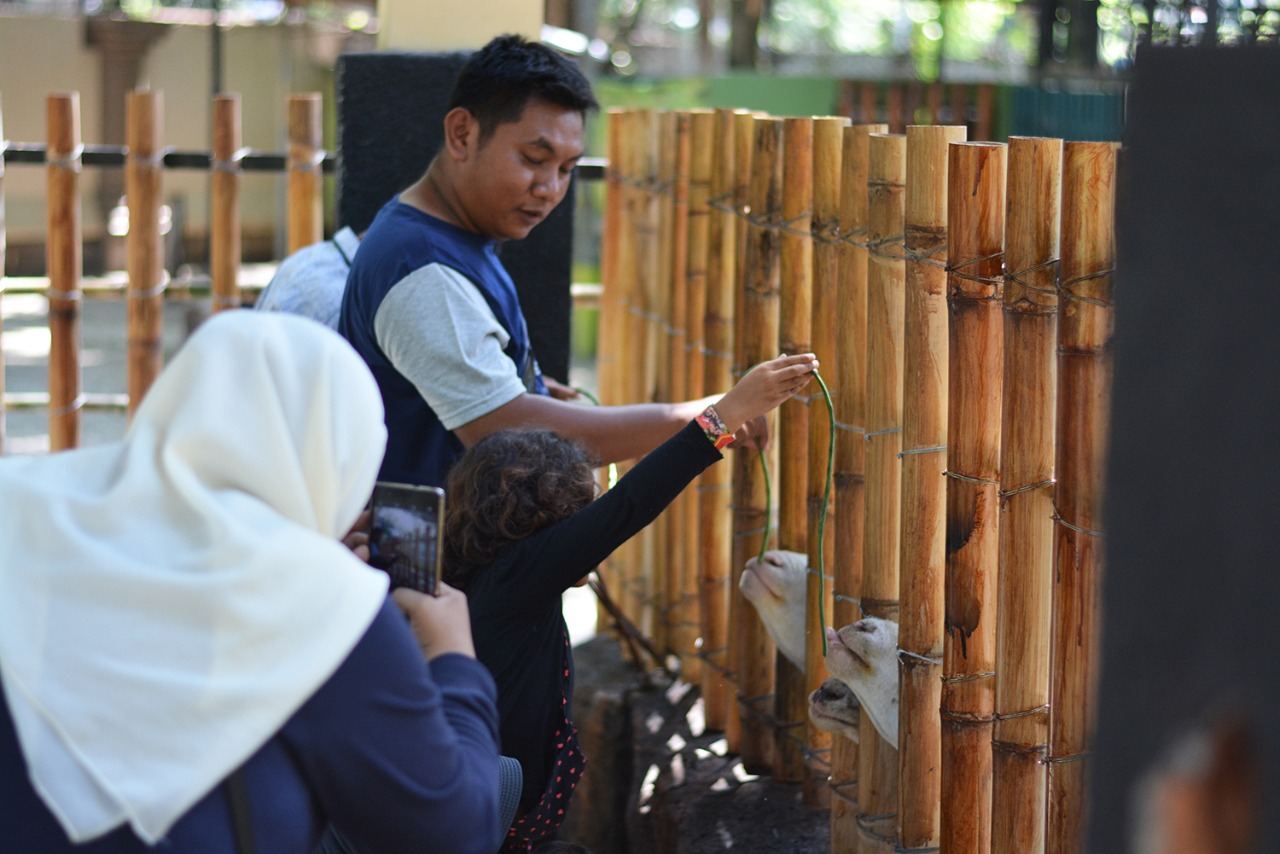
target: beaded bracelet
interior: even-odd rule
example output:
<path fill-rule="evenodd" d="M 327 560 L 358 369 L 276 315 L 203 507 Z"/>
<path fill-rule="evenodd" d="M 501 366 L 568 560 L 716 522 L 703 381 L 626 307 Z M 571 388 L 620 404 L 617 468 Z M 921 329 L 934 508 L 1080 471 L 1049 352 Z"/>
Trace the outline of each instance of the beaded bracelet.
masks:
<path fill-rule="evenodd" d="M 713 406 L 708 406 L 695 420 L 703 430 L 709 441 L 711 441 L 717 450 L 721 450 L 733 441 L 733 434 L 729 432 Z"/>

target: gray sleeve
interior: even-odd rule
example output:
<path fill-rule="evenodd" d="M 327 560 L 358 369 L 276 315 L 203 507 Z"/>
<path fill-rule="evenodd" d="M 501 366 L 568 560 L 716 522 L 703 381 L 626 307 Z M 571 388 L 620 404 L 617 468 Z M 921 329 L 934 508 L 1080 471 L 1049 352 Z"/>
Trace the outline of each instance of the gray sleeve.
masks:
<path fill-rule="evenodd" d="M 392 287 L 380 305 L 373 322 L 376 341 L 394 367 L 412 383 L 446 428 L 452 430 L 503 406 L 526 392 L 515 365 L 503 350 L 511 339 L 473 283 L 451 268 L 436 263 L 414 271 Z"/>

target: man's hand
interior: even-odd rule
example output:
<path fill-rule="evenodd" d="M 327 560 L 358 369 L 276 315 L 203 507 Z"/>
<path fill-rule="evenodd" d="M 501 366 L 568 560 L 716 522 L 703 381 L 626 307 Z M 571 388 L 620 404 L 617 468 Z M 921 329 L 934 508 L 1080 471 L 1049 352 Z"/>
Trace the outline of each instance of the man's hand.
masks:
<path fill-rule="evenodd" d="M 409 588 L 401 587 L 392 591 L 392 598 L 409 619 L 410 626 L 421 647 L 424 657 L 428 661 L 447 653 L 458 653 L 475 659 L 474 644 L 472 638 L 466 594 L 441 581 L 438 596 L 430 596 Z"/>
<path fill-rule="evenodd" d="M 564 401 L 577 399 L 581 395 L 578 391 L 555 380 L 547 376 L 543 376 L 543 380 L 551 397 L 557 400 Z"/>
<path fill-rule="evenodd" d="M 734 440 L 728 447 L 736 450 L 757 449 L 764 450 L 768 448 L 770 437 L 768 420 L 763 414 L 746 421 L 734 434 Z"/>

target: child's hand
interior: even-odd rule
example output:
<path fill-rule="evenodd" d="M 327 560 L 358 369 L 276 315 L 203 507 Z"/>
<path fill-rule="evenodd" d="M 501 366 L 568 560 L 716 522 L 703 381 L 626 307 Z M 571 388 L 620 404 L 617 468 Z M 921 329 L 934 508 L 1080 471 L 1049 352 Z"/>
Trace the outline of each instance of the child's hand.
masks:
<path fill-rule="evenodd" d="M 728 431 L 737 433 L 744 424 L 774 409 L 788 398 L 804 389 L 810 380 L 810 376 L 819 364 L 813 353 L 797 355 L 784 355 L 755 366 L 727 393 L 714 406 Z"/>
<path fill-rule="evenodd" d="M 455 652 L 474 658 L 475 652 L 470 625 L 466 594 L 441 581 L 439 587 L 439 596 L 430 596 L 409 588 L 397 588 L 391 593 L 395 603 L 406 614 L 427 662 L 446 653 Z"/>

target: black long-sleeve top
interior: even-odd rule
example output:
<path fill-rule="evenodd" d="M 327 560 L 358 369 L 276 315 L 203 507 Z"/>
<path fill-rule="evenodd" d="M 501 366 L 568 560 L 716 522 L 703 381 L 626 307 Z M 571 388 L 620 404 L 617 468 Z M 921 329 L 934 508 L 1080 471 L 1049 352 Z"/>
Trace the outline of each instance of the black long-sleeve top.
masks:
<path fill-rule="evenodd" d="M 502 753 L 520 759 L 524 774 L 523 804 L 528 808 L 537 803 L 546 786 L 556 749 L 556 730 L 562 710 L 568 719 L 573 685 L 572 657 L 564 641 L 566 630 L 561 608 L 561 594 L 592 571 L 618 547 L 655 519 L 698 474 L 721 457 L 697 423 L 692 422 L 637 463 L 612 489 L 573 516 L 513 544 L 500 553 L 493 565 L 475 572 L 467 592 L 478 660 L 487 666 L 497 683 Z"/>

